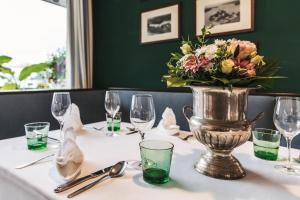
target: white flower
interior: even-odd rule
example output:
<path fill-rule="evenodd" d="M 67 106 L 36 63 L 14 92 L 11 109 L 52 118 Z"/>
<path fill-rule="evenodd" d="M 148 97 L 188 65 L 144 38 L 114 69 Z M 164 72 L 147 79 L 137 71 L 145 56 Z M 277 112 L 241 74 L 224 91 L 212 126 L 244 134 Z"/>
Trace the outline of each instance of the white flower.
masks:
<path fill-rule="evenodd" d="M 201 47 L 200 49 L 196 49 L 195 51 L 195 55 L 198 57 L 201 55 L 205 54 L 206 50 L 206 46 Z"/>
<path fill-rule="evenodd" d="M 224 40 L 216 39 L 215 41 L 215 45 L 220 46 L 222 46 L 226 44 L 226 41 Z"/>
<path fill-rule="evenodd" d="M 215 44 L 209 44 L 211 45 L 204 46 L 199 49 L 196 49 L 195 54 L 198 58 L 200 55 L 204 55 L 208 60 L 211 60 L 215 58 L 216 56 L 215 54 L 218 48 Z"/>
<path fill-rule="evenodd" d="M 216 56 L 215 54 L 218 48 L 215 44 L 211 44 L 206 46 L 205 57 L 209 60 L 211 60 L 215 58 Z"/>

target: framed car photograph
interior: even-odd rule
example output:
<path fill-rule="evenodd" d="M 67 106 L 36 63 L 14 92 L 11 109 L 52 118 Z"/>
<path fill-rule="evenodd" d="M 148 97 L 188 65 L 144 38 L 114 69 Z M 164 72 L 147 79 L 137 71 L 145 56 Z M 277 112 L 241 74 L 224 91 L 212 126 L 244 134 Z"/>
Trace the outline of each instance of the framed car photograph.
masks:
<path fill-rule="evenodd" d="M 213 25 L 210 31 L 212 35 L 223 35 L 243 32 L 247 32 L 254 31 L 254 0 L 196 0 L 196 34 L 197 36 L 201 35 L 201 29 L 205 26 Z"/>
<path fill-rule="evenodd" d="M 141 12 L 141 32 L 140 43 L 142 44 L 160 42 L 164 41 L 171 40 L 179 39 L 180 35 L 180 22 L 179 24 L 180 16 L 180 4 L 175 4 L 167 6 L 158 8 L 146 11 Z"/>

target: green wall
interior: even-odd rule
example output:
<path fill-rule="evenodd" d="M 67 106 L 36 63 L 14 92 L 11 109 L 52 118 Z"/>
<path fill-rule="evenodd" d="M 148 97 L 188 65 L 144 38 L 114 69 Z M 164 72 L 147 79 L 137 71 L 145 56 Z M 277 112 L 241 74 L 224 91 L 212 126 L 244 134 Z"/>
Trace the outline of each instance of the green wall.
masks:
<path fill-rule="evenodd" d="M 161 76 L 167 72 L 165 65 L 169 57 L 169 53 L 178 50 L 181 41 L 167 42 L 155 44 L 143 45 L 139 45 L 140 29 L 139 19 L 141 11 L 161 6 L 165 4 L 178 2 L 182 2 L 182 28 L 181 32 L 184 37 L 190 36 L 194 39 L 195 26 L 194 0 L 184 0 L 180 1 L 168 0 L 94 0 L 94 86 L 95 88 L 120 87 L 151 89 L 161 90 L 166 88 L 165 84 L 161 82 Z M 288 76 L 288 79 L 277 81 L 274 87 L 275 90 L 283 92 L 296 92 L 300 93 L 300 80 L 299 76 L 300 68 L 300 1 L 292 0 L 256 0 L 255 5 L 255 31 L 249 33 L 239 34 L 228 36 L 258 42 L 260 54 L 265 55 L 266 57 L 279 60 L 282 68 L 281 75 Z"/>

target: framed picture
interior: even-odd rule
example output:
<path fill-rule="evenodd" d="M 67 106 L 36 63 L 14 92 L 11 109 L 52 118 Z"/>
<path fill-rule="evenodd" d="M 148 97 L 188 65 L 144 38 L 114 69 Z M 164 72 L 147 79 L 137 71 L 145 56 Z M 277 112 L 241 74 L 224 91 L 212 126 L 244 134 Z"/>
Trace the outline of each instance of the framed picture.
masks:
<path fill-rule="evenodd" d="M 174 4 L 168 6 L 150 10 L 141 12 L 141 35 L 140 40 L 141 44 L 152 43 L 170 40 L 179 39 L 180 35 L 179 31 L 180 27 L 179 18 L 180 20 L 179 12 L 180 8 L 180 4 Z"/>
<path fill-rule="evenodd" d="M 196 34 L 197 36 L 201 35 L 201 29 L 206 25 L 213 25 L 213 28 L 211 30 L 212 35 L 223 35 L 244 32 L 254 31 L 254 0 L 196 0 Z"/>

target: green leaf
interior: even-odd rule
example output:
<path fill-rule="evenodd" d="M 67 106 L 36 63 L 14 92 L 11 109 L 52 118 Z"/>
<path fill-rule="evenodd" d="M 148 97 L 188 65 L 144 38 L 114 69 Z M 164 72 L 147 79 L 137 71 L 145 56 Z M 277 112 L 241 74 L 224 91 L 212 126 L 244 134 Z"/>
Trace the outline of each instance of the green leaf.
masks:
<path fill-rule="evenodd" d="M 25 79 L 31 75 L 31 74 L 35 72 L 37 73 L 45 70 L 51 66 L 47 63 L 41 63 L 39 64 L 34 64 L 26 67 L 22 69 L 21 73 L 20 71 L 19 80 L 21 81 Z"/>
<path fill-rule="evenodd" d="M 0 65 L 2 65 L 2 64 L 10 62 L 12 59 L 11 57 L 6 56 L 2 55 L 1 57 L 0 55 Z"/>
<path fill-rule="evenodd" d="M 221 82 L 225 85 L 229 84 L 230 83 L 228 79 L 224 78 L 213 77 L 212 75 L 212 79 L 217 80 Z"/>
<path fill-rule="evenodd" d="M 7 68 L 0 65 L 0 71 L 1 73 L 13 75 L 15 73 L 9 68 Z"/>
<path fill-rule="evenodd" d="M 240 51 L 240 46 L 238 45 L 235 50 L 234 53 L 234 58 L 235 58 L 239 55 Z"/>
<path fill-rule="evenodd" d="M 167 75 L 165 76 L 163 76 L 163 82 L 164 80 L 167 84 L 167 87 L 182 87 L 190 84 L 189 83 L 189 82 L 186 81 L 176 77 L 172 77 Z"/>
<path fill-rule="evenodd" d="M 14 90 L 18 89 L 17 84 L 13 83 L 5 83 L 1 89 L 4 90 Z"/>

